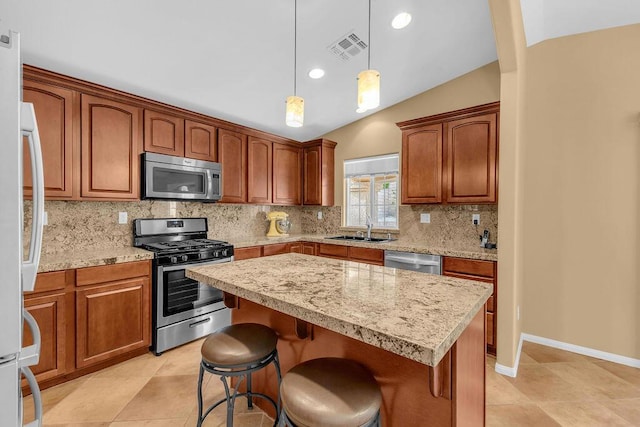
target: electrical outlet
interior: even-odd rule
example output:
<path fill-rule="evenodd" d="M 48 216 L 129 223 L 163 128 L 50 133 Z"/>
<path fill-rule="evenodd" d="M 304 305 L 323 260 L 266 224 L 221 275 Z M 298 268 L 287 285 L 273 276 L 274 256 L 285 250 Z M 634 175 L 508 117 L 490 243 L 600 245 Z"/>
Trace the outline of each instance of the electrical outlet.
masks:
<path fill-rule="evenodd" d="M 420 222 L 423 223 L 430 223 L 430 213 L 421 213 L 420 216 Z"/>
<path fill-rule="evenodd" d="M 48 224 L 48 212 L 46 211 L 44 211 L 43 220 L 43 225 L 47 226 Z"/>
<path fill-rule="evenodd" d="M 480 214 L 472 214 L 472 221 L 473 225 L 479 225 L 480 221 Z"/>
<path fill-rule="evenodd" d="M 317 218 L 318 220 L 322 220 L 323 219 L 323 215 L 322 211 L 318 211 L 317 214 Z"/>
<path fill-rule="evenodd" d="M 127 224 L 128 219 L 128 215 L 127 212 L 119 212 L 118 219 L 118 223 L 121 224 Z"/>

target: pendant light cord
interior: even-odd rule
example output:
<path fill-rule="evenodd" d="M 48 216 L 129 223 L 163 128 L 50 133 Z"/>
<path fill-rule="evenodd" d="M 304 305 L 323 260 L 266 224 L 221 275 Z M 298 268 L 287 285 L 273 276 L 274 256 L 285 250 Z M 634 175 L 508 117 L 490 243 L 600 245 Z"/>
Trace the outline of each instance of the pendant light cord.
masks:
<path fill-rule="evenodd" d="M 297 62 L 297 0 L 294 0 L 294 80 L 294 96 L 298 95 L 297 94 L 297 66 L 296 68 Z"/>
<path fill-rule="evenodd" d="M 371 69 L 370 64 L 371 49 L 370 47 L 371 41 L 370 43 L 371 37 L 371 0 L 368 1 L 369 7 L 369 17 L 368 36 L 368 68 L 366 69 Z"/>

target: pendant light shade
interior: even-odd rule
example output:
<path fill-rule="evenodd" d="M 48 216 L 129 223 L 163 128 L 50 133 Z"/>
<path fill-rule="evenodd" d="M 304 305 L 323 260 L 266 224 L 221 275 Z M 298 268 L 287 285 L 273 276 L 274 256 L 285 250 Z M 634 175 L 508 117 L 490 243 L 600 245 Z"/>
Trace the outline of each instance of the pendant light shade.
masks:
<path fill-rule="evenodd" d="M 369 28 L 368 26 L 367 67 L 368 69 L 359 73 L 357 78 L 358 86 L 358 95 L 357 100 L 358 104 L 358 108 L 357 112 L 363 112 L 367 110 L 377 108 L 380 104 L 380 74 L 378 71 L 371 69 L 371 0 L 369 0 L 368 2 Z"/>
<path fill-rule="evenodd" d="M 286 102 L 286 125 L 290 127 L 302 127 L 304 119 L 304 101 L 302 97 L 297 96 L 288 96 Z"/>
<path fill-rule="evenodd" d="M 286 111 L 285 122 L 288 127 L 302 127 L 304 119 L 304 101 L 302 97 L 296 96 L 297 82 L 297 0 L 294 0 L 294 74 L 293 78 L 294 82 L 294 92 L 293 96 L 288 96 L 286 102 Z"/>
<path fill-rule="evenodd" d="M 358 75 L 358 108 L 367 110 L 377 108 L 380 103 L 380 74 L 378 71 L 369 69 L 361 72 Z"/>

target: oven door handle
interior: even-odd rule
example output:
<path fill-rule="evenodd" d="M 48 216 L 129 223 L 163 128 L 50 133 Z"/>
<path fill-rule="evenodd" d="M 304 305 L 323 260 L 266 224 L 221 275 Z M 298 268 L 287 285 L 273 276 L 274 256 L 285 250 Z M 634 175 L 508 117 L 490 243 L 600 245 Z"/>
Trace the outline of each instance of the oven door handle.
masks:
<path fill-rule="evenodd" d="M 200 266 L 204 266 L 222 263 L 229 262 L 233 260 L 233 256 L 228 258 L 220 259 L 214 261 L 198 263 L 192 263 L 166 267 L 161 267 L 163 272 L 169 272 L 179 270 L 183 270 L 187 268 Z"/>

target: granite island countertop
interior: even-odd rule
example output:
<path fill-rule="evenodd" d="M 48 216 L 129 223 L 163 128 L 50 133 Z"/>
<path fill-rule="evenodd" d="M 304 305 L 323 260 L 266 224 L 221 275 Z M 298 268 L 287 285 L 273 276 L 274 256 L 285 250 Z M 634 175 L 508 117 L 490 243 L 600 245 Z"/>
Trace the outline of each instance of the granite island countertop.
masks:
<path fill-rule="evenodd" d="M 287 243 L 299 241 L 304 241 L 337 245 L 363 247 L 377 249 L 420 253 L 490 261 L 498 261 L 497 249 L 485 249 L 478 246 L 477 248 L 470 248 L 467 246 L 441 246 L 404 239 L 399 239 L 386 242 L 382 242 L 374 243 L 362 241 L 349 241 L 328 239 L 331 235 L 302 234 L 300 235 L 292 235 L 285 237 L 240 237 L 229 239 L 229 243 L 233 244 L 237 248 L 282 243 Z"/>
<path fill-rule="evenodd" d="M 483 307 L 492 292 L 491 284 L 352 262 L 299 254 L 284 254 L 223 264 L 188 268 L 185 275 L 237 296 L 366 343 L 430 366 L 436 366 L 475 316 Z"/>

